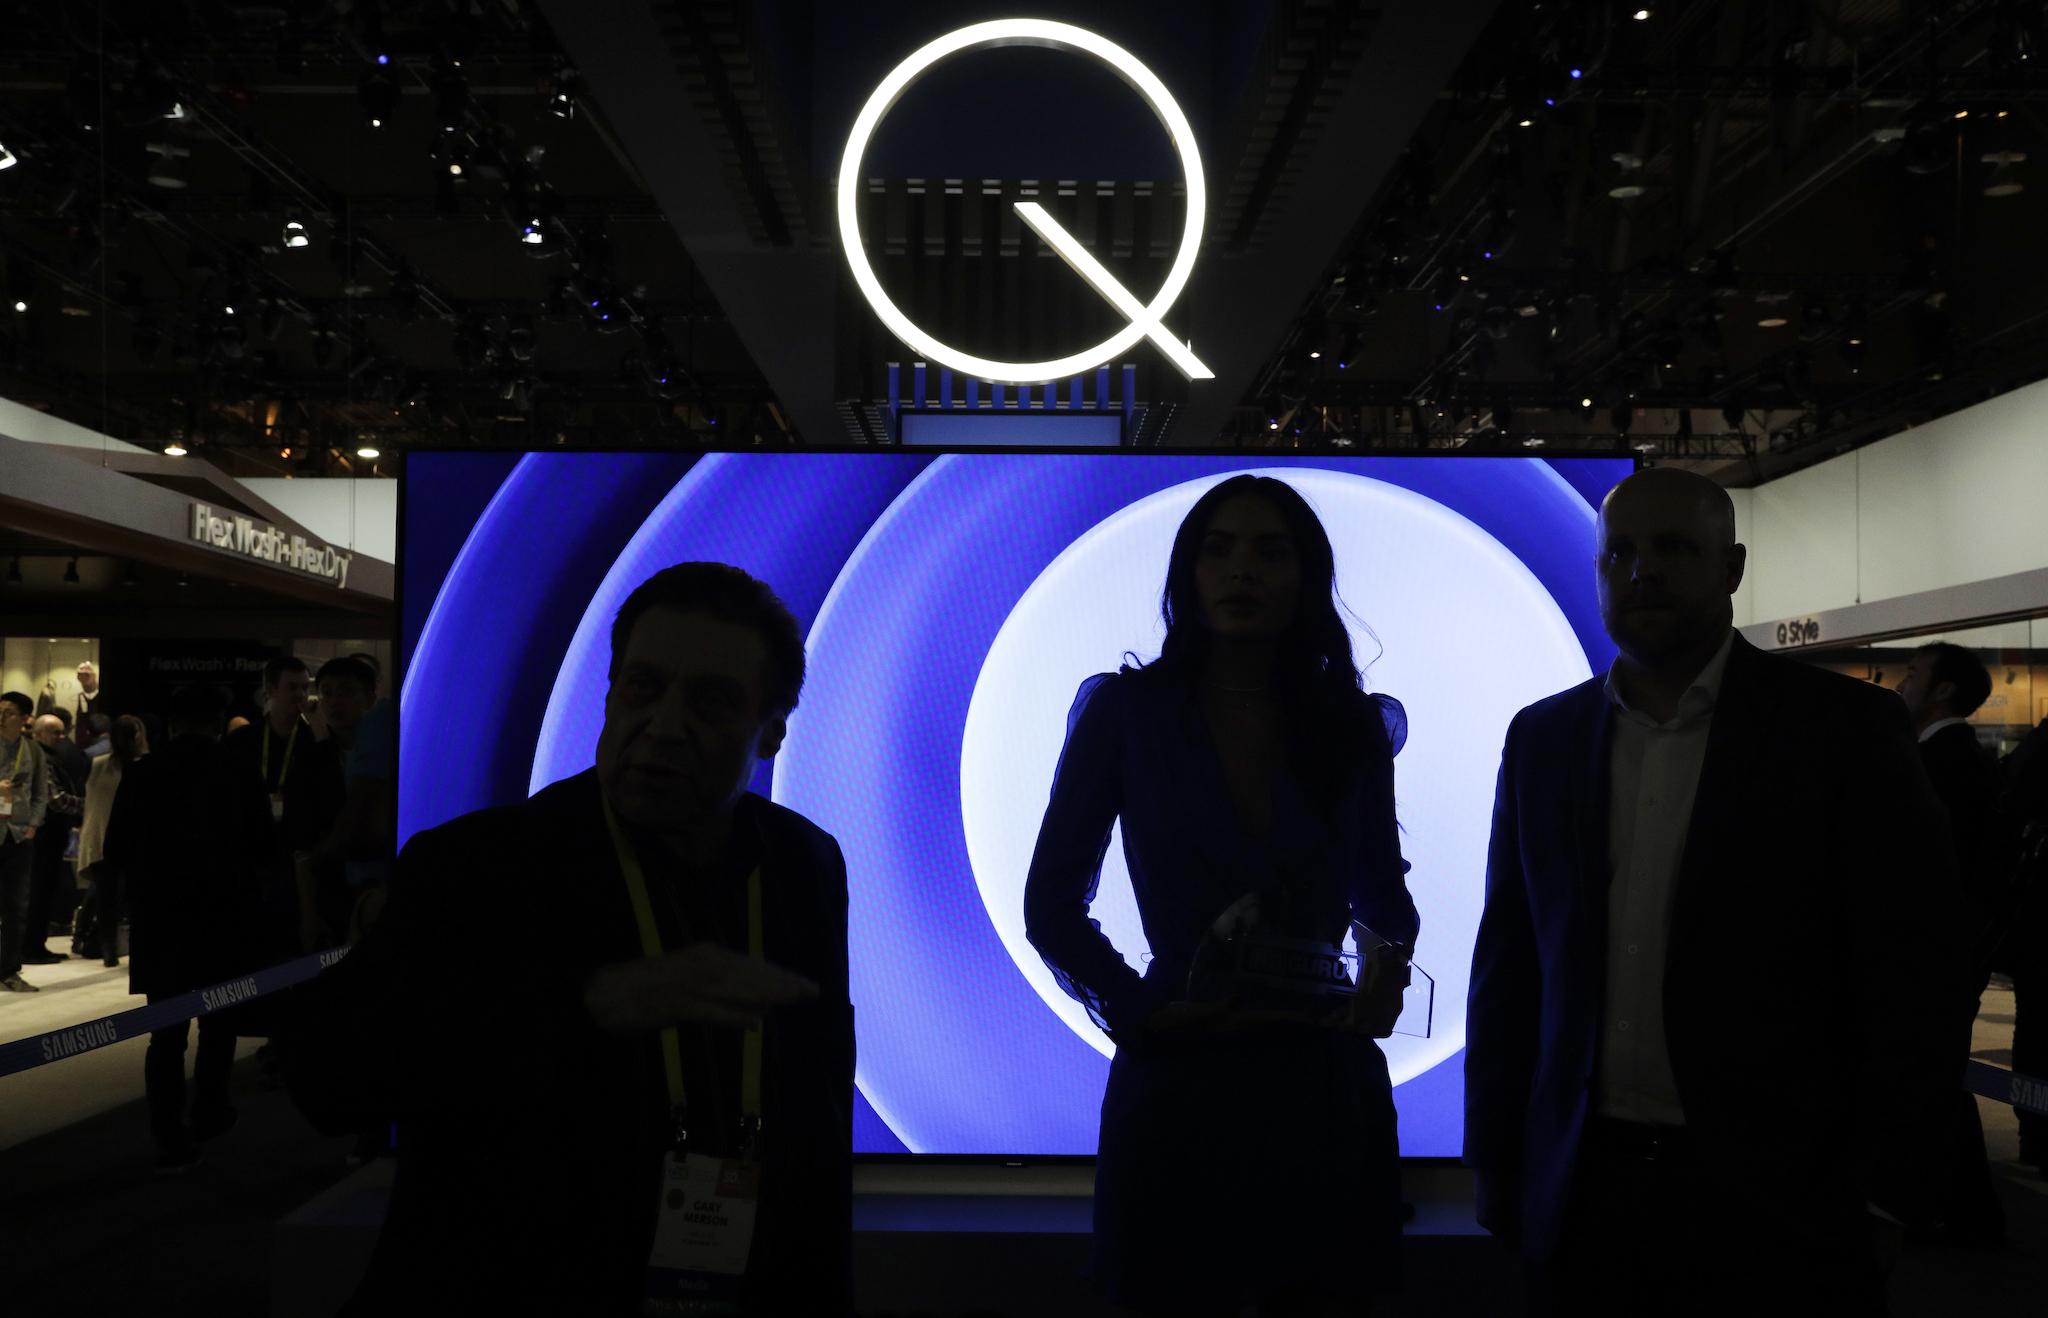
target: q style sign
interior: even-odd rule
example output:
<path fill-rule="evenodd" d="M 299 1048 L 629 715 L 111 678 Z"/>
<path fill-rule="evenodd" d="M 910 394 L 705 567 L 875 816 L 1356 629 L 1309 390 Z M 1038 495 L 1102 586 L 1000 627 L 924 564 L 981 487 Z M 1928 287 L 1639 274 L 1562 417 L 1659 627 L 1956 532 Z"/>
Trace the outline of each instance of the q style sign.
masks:
<path fill-rule="evenodd" d="M 911 54 L 882 80 L 857 116 L 843 154 L 838 177 L 837 212 L 842 243 L 852 277 L 877 316 L 900 341 L 930 360 L 979 379 L 1008 384 L 1033 384 L 1065 379 L 1113 361 L 1142 339 L 1150 339 L 1189 379 L 1213 379 L 1214 374 L 1191 349 L 1164 329 L 1163 318 L 1187 285 L 1199 248 L 1205 219 L 1205 182 L 1198 144 L 1188 120 L 1162 81 L 1134 55 L 1099 35 L 1069 24 L 1034 19 L 1009 19 L 974 24 L 942 36 Z M 1083 55 L 1103 63 L 1136 92 L 1169 133 L 1186 179 L 1187 216 L 1179 250 L 1158 293 L 1146 304 L 1119 283 L 1083 245 L 1037 202 L 1016 202 L 1018 216 L 1128 322 L 1122 330 L 1090 348 L 1059 359 L 1010 363 L 979 357 L 943 343 L 910 320 L 886 294 L 867 259 L 860 235 L 858 204 L 863 185 L 862 160 L 882 119 L 918 78 L 944 60 L 970 51 L 1007 46 L 1035 46 Z"/>
<path fill-rule="evenodd" d="M 1821 624 L 1817 618 L 1808 618 L 1783 621 L 1776 625 L 1776 641 L 1780 648 L 1809 645 L 1820 642 L 1822 634 Z"/>

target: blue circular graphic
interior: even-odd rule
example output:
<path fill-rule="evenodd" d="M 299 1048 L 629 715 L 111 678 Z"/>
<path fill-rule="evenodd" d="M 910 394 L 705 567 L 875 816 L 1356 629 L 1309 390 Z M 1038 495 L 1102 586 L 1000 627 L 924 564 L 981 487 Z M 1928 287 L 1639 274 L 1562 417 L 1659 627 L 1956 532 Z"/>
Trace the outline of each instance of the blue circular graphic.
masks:
<path fill-rule="evenodd" d="M 1543 461 L 1022 454 L 931 455 L 900 452 L 866 454 L 741 454 L 705 456 L 631 529 L 594 590 L 546 594 L 519 607 L 564 610 L 577 619 L 553 675 L 554 692 L 530 762 L 535 787 L 589 767 L 608 658 L 610 618 L 631 587 L 659 568 L 688 558 L 734 562 L 772 583 L 806 627 L 811 673 L 767 790 L 838 837 L 849 861 L 852 993 L 859 1010 L 860 1090 L 905 1145 L 916 1152 L 1091 1154 L 1107 1061 L 1041 1001 L 992 926 L 971 870 L 961 820 L 961 742 L 980 669 L 1006 619 L 1038 578 L 1077 538 L 1124 507 L 1179 484 L 1256 468 L 1322 469 L 1398 485 L 1477 525 L 1528 568 L 1559 608 L 1594 669 L 1612 655 L 1599 624 L 1592 577 L 1592 512 L 1585 496 Z M 461 634 L 468 683 L 493 662 L 487 606 L 512 607 L 485 567 L 534 532 L 504 515 L 484 518 L 441 591 L 415 669 Z M 1447 1062 L 1396 1093 L 1431 1096 L 1431 1114 L 1403 1110 L 1405 1152 L 1454 1155 L 1458 1120 Z M 438 771 L 407 729 L 408 783 Z M 1628 466 L 1616 461 L 1570 473 L 1584 487 L 1619 478 Z M 1148 640 L 1104 637 L 1110 668 L 1116 651 Z M 1388 636 L 1389 643 L 1424 647 L 1428 641 Z M 436 814 L 461 804 L 442 792 Z M 1493 761 L 1499 744 L 1470 750 Z"/>

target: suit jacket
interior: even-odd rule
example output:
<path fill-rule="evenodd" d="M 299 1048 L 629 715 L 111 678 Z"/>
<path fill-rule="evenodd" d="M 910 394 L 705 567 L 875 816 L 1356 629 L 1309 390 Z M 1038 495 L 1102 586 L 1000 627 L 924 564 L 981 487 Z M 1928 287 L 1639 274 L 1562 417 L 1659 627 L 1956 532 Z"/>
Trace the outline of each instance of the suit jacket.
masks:
<path fill-rule="evenodd" d="M 413 838 L 399 857 L 386 911 L 345 959 L 299 993 L 279 1047 L 294 1097 L 321 1128 L 336 1133 L 395 1118 L 399 1167 L 396 1186 L 371 1269 L 349 1312 L 410 1311 L 635 1314 L 653 1236 L 669 1113 L 657 1034 L 625 1039 L 600 1032 L 586 1017 L 581 990 L 592 969 L 643 954 L 592 770 L 512 807 L 476 812 Z M 772 1015 L 764 1032 L 762 1207 L 744 1297 L 751 1313 L 837 1318 L 850 1312 L 852 1008 L 848 999 L 845 866 L 835 840 L 800 816 L 754 795 L 742 798 L 734 824 L 758 850 L 764 883 L 764 955 L 819 982 L 819 1001 Z M 692 1083 L 692 1131 L 698 1130 L 699 1090 Z"/>
<path fill-rule="evenodd" d="M 260 874 L 273 846 L 268 801 L 254 769 L 244 769 L 216 740 L 188 735 L 133 763 L 121 774 L 106 827 L 104 859 L 120 868 L 125 880 L 132 935 L 130 993 L 160 996 L 210 986 L 265 967 L 271 946 L 263 931 Z"/>
<path fill-rule="evenodd" d="M 1945 1073 L 1941 1050 L 1951 943 L 1926 933 L 1951 919 L 1943 900 L 1953 889 L 1946 822 L 1921 770 L 1903 704 L 1886 690 L 1759 652 L 1737 636 L 1713 718 L 1673 905 L 1663 1001 L 1670 1059 L 1690 1131 L 1708 1168 L 1757 1210 L 1757 1228 L 1792 1240 L 1855 1229 L 1870 1198 L 1893 1202 L 1921 1191 L 1929 1114 L 1958 1077 Z M 1478 1176 L 1482 1199 L 1518 1201 L 1526 1252 L 1545 1259 L 1555 1248 L 1598 1075 L 1607 939 L 1611 707 L 1599 677 L 1522 710 L 1507 732 L 1489 852 L 1486 903 L 1474 950 L 1468 1018 L 1466 1158 Z"/>
<path fill-rule="evenodd" d="M 39 828 L 44 824 L 54 787 L 50 763 L 44 747 L 24 728 L 16 750 L 8 753 L 4 762 L 0 762 L 0 776 L 10 776 L 14 784 L 12 813 L 0 831 L 17 843 L 25 841 L 24 835 L 29 828 Z M 14 773 L 17 758 L 22 763 L 20 773 Z"/>
<path fill-rule="evenodd" d="M 1979 742 L 1972 727 L 1954 723 L 1918 745 L 1923 767 L 1951 822 L 1950 834 L 1958 864 L 1963 916 L 1980 936 L 2000 905 L 2000 876 L 1993 874 L 1993 832 L 2001 783 L 1997 759 Z"/>
<path fill-rule="evenodd" d="M 342 793 L 338 755 L 333 740 L 319 741 L 302 718 L 296 743 L 292 747 L 288 774 L 281 747 L 272 752 L 267 792 L 283 777 L 279 792 L 284 799 L 284 812 L 277 831 L 281 858 L 288 863 L 293 852 L 309 850 L 323 838 L 339 813 Z M 222 743 L 243 763 L 260 774 L 263 763 L 264 738 L 271 736 L 267 717 L 227 734 Z"/>
<path fill-rule="evenodd" d="M 101 755 L 92 761 L 86 787 L 79 848 L 76 860 L 77 870 L 82 873 L 103 860 L 106 833 L 114 802 L 123 774 L 123 761 L 110 752 Z"/>

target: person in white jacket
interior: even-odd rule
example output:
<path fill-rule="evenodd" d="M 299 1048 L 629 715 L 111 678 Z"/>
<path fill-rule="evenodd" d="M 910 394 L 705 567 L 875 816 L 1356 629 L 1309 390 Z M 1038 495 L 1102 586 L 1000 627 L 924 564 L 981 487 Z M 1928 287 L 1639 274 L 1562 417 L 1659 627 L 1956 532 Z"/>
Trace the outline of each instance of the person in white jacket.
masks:
<path fill-rule="evenodd" d="M 121 886 L 118 870 L 104 859 L 104 842 L 109 819 L 125 766 L 149 753 L 147 733 L 141 719 L 127 715 L 115 720 L 111 730 L 111 751 L 94 759 L 87 782 L 76 867 L 89 886 L 100 953 L 105 966 L 117 966 L 120 961 Z"/>

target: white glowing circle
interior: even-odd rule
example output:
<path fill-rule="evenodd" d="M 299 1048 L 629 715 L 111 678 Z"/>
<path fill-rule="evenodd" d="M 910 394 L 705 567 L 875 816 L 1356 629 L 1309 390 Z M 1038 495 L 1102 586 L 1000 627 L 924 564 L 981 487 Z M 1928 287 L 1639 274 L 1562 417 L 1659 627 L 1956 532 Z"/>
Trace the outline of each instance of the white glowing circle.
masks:
<path fill-rule="evenodd" d="M 1184 289 L 1198 253 L 1205 218 L 1205 183 L 1198 142 L 1186 117 L 1162 81 L 1131 53 L 1095 33 L 1068 24 L 1032 19 L 1008 19 L 971 25 L 936 39 L 910 55 L 884 78 L 857 115 L 842 156 L 837 189 L 838 223 L 850 272 L 876 314 L 896 337 L 924 357 L 975 377 L 1001 383 L 1033 384 L 1063 379 L 1115 359 L 1144 337 L 1154 337 L 1170 358 L 1193 378 L 1214 378 L 1189 352 L 1166 337 L 1158 324 Z M 867 260 L 859 230 L 858 199 L 865 184 L 860 165 L 879 123 L 917 78 L 944 59 L 970 50 L 1020 45 L 1044 47 L 1090 55 L 1105 64 L 1144 99 L 1171 137 L 1186 179 L 1187 217 L 1180 248 L 1162 286 L 1150 303 L 1134 309 L 1135 299 L 1065 238 L 1039 207 L 1019 211 L 1075 269 L 1132 320 L 1123 329 L 1092 348 L 1056 360 L 1018 363 L 989 360 L 949 347 L 918 327 L 888 297 Z"/>
<path fill-rule="evenodd" d="M 1257 472 L 1287 481 L 1315 506 L 1334 546 L 1340 596 L 1385 642 L 1385 654 L 1370 666 L 1369 687 L 1401 698 L 1411 720 L 1410 738 L 1397 763 L 1397 801 L 1422 929 L 1415 960 L 1437 980 L 1433 1037 L 1381 1040 L 1396 1085 L 1424 1073 L 1462 1049 L 1471 952 L 1480 913 L 1496 771 L 1507 724 L 1520 708 L 1588 677 L 1586 656 L 1561 609 L 1526 565 L 1476 524 L 1422 495 L 1359 475 L 1283 467 Z M 962 822 L 970 863 L 986 910 L 1009 955 L 1043 1001 L 1081 1038 L 1107 1056 L 1114 1048 L 1081 1006 L 1062 991 L 1024 936 L 1023 888 L 1077 687 L 1087 676 L 1115 669 L 1125 648 L 1149 660 L 1162 640 L 1158 597 L 1175 531 L 1199 496 L 1222 476 L 1180 484 L 1122 508 L 1083 534 L 1040 574 L 1006 619 L 983 665 L 969 708 L 961 753 Z M 1142 969 L 1146 948 L 1117 829 L 1113 834 L 1091 916 L 1133 966 Z M 1353 648 L 1362 664 L 1379 651 L 1353 622 Z"/>

